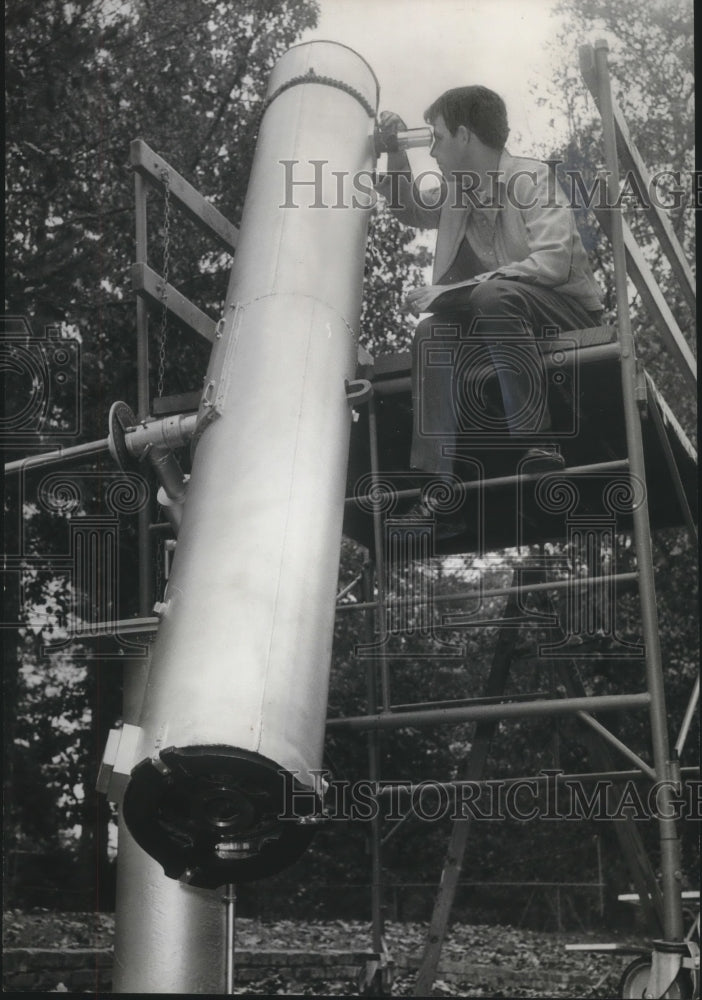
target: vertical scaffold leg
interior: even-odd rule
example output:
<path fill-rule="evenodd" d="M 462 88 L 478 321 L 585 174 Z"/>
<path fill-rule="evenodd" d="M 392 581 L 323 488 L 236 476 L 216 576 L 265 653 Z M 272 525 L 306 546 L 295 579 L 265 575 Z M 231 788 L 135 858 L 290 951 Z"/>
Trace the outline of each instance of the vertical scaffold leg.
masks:
<path fill-rule="evenodd" d="M 235 983 L 235 955 L 236 901 L 236 885 L 231 883 L 226 886 L 226 890 L 223 899 L 225 906 L 225 995 L 233 995 Z"/>
<path fill-rule="evenodd" d="M 642 503 L 632 505 L 633 532 L 638 568 L 642 630 L 645 647 L 646 679 L 650 702 L 650 725 L 654 767 L 661 789 L 658 816 L 662 902 L 663 941 L 656 945 L 656 955 L 668 955 L 668 946 L 678 945 L 683 937 L 682 907 L 680 878 L 681 852 L 672 800 L 674 763 L 671 759 L 668 735 L 661 650 L 658 625 L 651 535 L 647 497 L 645 488 Z M 621 380 L 627 451 L 632 482 L 647 483 L 637 389 L 637 359 L 629 309 L 626 253 L 622 214 L 614 211 L 611 221 L 611 230 L 621 362 Z M 611 88 L 607 58 L 608 46 L 606 40 L 598 40 L 594 47 L 594 58 L 603 130 L 603 142 L 607 168 L 605 185 L 607 198 L 619 191 L 619 165 Z M 658 963 L 654 962 L 652 981 L 660 980 L 656 973 Z"/>
<path fill-rule="evenodd" d="M 387 654 L 383 644 L 387 628 L 386 599 L 386 575 L 383 533 L 383 514 L 377 506 L 373 513 L 375 562 L 366 564 L 363 573 L 364 603 L 373 604 L 375 583 L 376 592 L 375 633 L 379 638 L 377 657 L 369 656 L 366 669 L 367 695 L 367 710 L 370 715 L 378 711 L 378 680 L 380 684 L 380 701 L 383 712 L 390 708 L 390 686 Z M 370 824 L 372 949 L 375 953 L 385 956 L 382 860 L 381 817 L 375 813 Z M 367 400 L 370 461 L 374 485 L 380 475 L 377 416 L 373 392 Z M 381 758 L 381 733 L 368 731 L 369 779 L 373 785 L 380 780 Z M 369 979 L 363 983 L 362 991 L 364 995 L 381 996 L 386 992 L 387 966 L 384 958 Z M 370 647 L 375 639 L 371 613 L 365 614 L 366 642 Z"/>
<path fill-rule="evenodd" d="M 371 912 L 372 946 L 373 951 L 379 954 L 383 953 L 384 920 L 382 892 L 381 818 L 375 813 L 370 823 L 371 878 Z M 369 780 L 373 784 L 379 780 L 380 772 L 380 733 L 369 730 L 368 737 Z M 366 667 L 367 709 L 370 715 L 378 711 L 376 659 L 369 656 Z M 367 563 L 363 571 L 363 599 L 365 603 L 373 603 L 373 583 L 375 574 L 373 564 Z M 378 996 L 383 994 L 383 982 L 382 969 L 378 968 L 369 982 L 363 982 L 363 994 L 370 996 Z M 370 613 L 365 613 L 366 641 L 370 646 L 373 640 L 373 630 Z"/>

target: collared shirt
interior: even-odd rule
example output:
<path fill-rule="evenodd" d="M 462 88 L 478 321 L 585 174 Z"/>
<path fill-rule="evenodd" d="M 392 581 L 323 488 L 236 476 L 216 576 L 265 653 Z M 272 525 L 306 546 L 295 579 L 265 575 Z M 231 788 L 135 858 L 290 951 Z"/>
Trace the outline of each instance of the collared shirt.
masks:
<path fill-rule="evenodd" d="M 460 243 L 459 249 L 449 268 L 434 284 L 443 285 L 455 285 L 484 272 L 486 268 L 482 260 L 475 252 L 468 240 L 464 238 Z"/>
<path fill-rule="evenodd" d="M 438 229 L 433 281 L 436 285 L 447 272 L 458 254 L 462 240 L 466 239 L 483 269 L 481 277 L 504 276 L 541 285 L 577 300 L 586 310 L 594 312 L 602 309 L 602 292 L 593 275 L 565 193 L 546 164 L 538 160 L 512 156 L 504 150 L 496 170 L 477 184 L 475 175 L 442 183 L 435 193 L 419 192 L 414 184 L 395 185 L 392 195 L 390 174 L 378 186 L 378 192 L 388 200 L 390 208 L 403 223 L 417 228 Z"/>

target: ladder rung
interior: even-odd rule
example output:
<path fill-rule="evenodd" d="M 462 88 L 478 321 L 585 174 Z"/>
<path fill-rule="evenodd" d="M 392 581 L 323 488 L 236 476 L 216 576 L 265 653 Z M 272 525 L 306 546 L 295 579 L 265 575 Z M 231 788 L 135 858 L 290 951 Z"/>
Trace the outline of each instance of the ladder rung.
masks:
<path fill-rule="evenodd" d="M 182 326 L 195 332 L 212 343 L 215 339 L 216 322 L 206 314 L 173 286 L 168 283 L 163 291 L 163 280 L 160 275 L 143 262 L 138 262 L 132 265 L 132 282 L 134 290 L 154 307 L 166 309 L 171 316 Z"/>
<path fill-rule="evenodd" d="M 199 227 L 215 238 L 228 253 L 234 252 L 238 241 L 238 230 L 217 208 L 202 195 L 165 160 L 142 140 L 136 139 L 130 144 L 130 163 L 137 172 L 157 188 L 164 190 L 163 171 L 168 174 L 169 195 Z"/>

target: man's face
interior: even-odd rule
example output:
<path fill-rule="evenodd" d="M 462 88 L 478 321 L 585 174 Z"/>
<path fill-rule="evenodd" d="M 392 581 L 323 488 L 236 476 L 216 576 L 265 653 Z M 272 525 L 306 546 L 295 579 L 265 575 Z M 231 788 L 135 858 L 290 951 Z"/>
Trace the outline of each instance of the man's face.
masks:
<path fill-rule="evenodd" d="M 429 153 L 436 161 L 443 175 L 448 179 L 456 172 L 464 171 L 470 169 L 469 138 L 470 134 L 464 126 L 458 126 L 455 136 L 451 134 L 442 115 L 440 113 L 432 123 L 434 140 Z"/>

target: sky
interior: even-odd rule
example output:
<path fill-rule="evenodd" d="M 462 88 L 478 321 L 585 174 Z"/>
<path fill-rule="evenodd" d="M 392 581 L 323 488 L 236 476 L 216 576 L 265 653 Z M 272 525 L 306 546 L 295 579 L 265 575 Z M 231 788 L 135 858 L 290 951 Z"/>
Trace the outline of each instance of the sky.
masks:
<path fill-rule="evenodd" d="M 555 116 L 553 107 L 538 107 L 529 85 L 543 88 L 551 78 L 556 57 L 546 46 L 555 39 L 561 20 L 553 14 L 556 0 L 320 0 L 321 14 L 317 28 L 304 32 L 302 40 L 323 39 L 341 42 L 360 53 L 372 67 L 380 83 L 380 110 L 391 110 L 401 114 L 409 128 L 423 125 L 423 112 L 436 96 L 449 88 L 478 82 L 497 91 L 506 101 L 511 130 L 508 147 L 513 154 L 538 155 L 540 142 L 550 143 L 555 135 L 548 121 Z M 434 166 L 425 151 L 412 151 L 417 169 Z"/>

